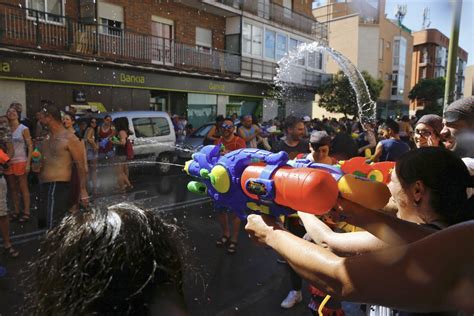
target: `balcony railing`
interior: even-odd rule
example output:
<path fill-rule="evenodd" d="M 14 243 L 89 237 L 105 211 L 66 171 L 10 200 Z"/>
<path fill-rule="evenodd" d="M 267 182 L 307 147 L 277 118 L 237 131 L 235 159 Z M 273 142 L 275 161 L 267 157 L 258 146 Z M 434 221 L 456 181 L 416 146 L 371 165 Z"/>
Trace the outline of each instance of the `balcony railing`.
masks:
<path fill-rule="evenodd" d="M 296 30 L 315 36 L 317 40 L 327 42 L 327 26 L 317 21 L 313 18 L 297 13 L 290 9 L 273 3 L 255 0 L 215 0 L 215 2 L 223 4 L 241 10 L 245 11 L 268 20 L 282 24 Z"/>
<path fill-rule="evenodd" d="M 241 55 L 213 49 L 207 50 L 202 50 L 195 46 L 168 39 L 129 31 L 104 25 L 84 23 L 76 21 L 71 18 L 5 4 L 0 4 L 0 44 L 80 55 L 99 57 L 109 60 L 154 64 L 160 64 L 166 67 L 232 75 L 239 75 L 241 70 Z"/>

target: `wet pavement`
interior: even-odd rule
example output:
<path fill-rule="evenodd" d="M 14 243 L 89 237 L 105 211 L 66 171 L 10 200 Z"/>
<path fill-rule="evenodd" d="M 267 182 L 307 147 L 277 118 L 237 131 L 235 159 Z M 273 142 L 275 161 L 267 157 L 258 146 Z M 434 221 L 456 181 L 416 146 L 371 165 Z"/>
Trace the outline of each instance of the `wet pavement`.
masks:
<path fill-rule="evenodd" d="M 132 176 L 133 190 L 125 194 L 106 194 L 96 199 L 95 204 L 110 205 L 125 201 L 135 203 L 141 207 L 153 210 L 171 222 L 176 222 L 186 236 L 184 242 L 188 247 L 185 256 L 187 263 L 193 268 L 185 273 L 184 292 L 190 315 L 312 315 L 305 305 L 309 299 L 307 291 L 304 291 L 304 302 L 289 310 L 285 310 L 280 307 L 280 303 L 288 293 L 290 285 L 286 264 L 277 263 L 277 255 L 273 250 L 253 244 L 243 229 L 244 222 L 241 226 L 238 246 L 236 254 L 232 255 L 227 254 L 226 249 L 215 247 L 215 240 L 220 236 L 221 232 L 210 203 L 207 198 L 188 192 L 185 187 L 190 178 L 177 171 L 167 176 L 157 176 L 145 171 Z M 0 257 L 0 263 L 7 268 L 7 275 L 0 279 L 0 315 L 16 315 L 23 303 L 23 294 L 20 282 L 20 272 L 29 273 L 27 262 L 33 260 L 43 232 L 35 232 L 35 211 L 32 210 L 33 220 L 25 225 L 11 224 L 15 234 L 14 240 L 17 249 L 21 251 L 20 257 L 15 259 Z M 356 315 L 360 313 L 353 312 L 347 314 Z"/>

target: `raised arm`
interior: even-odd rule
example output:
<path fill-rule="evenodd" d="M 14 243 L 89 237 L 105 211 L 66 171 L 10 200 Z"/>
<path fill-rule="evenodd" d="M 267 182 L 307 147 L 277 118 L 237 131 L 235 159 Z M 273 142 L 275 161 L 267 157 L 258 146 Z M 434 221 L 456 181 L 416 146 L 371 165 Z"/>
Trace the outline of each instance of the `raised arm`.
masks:
<path fill-rule="evenodd" d="M 474 221 L 460 224 L 436 233 L 414 243 L 398 247 L 394 247 L 372 253 L 346 258 L 339 257 L 328 250 L 299 238 L 284 230 L 267 217 L 249 215 L 246 230 L 257 240 L 270 246 L 286 259 L 296 272 L 327 294 L 346 300 L 371 303 L 415 311 L 427 311 L 431 312 L 458 309 L 473 313 L 474 309 L 474 255 L 472 248 L 474 241 Z"/>
<path fill-rule="evenodd" d="M 322 221 L 313 215 L 308 213 L 298 212 L 299 217 L 302 221 L 307 232 L 313 241 L 317 244 L 339 254 L 352 255 L 380 250 L 388 246 L 387 244 L 367 231 L 344 233 L 339 233 L 335 232 Z"/>
<path fill-rule="evenodd" d="M 395 216 L 379 211 L 368 209 L 345 199 L 339 198 L 338 203 L 342 208 L 341 214 L 344 221 L 361 228 L 369 232 L 387 244 L 392 245 L 402 245 L 416 241 L 436 232 L 436 230 L 423 226 L 396 218 Z"/>

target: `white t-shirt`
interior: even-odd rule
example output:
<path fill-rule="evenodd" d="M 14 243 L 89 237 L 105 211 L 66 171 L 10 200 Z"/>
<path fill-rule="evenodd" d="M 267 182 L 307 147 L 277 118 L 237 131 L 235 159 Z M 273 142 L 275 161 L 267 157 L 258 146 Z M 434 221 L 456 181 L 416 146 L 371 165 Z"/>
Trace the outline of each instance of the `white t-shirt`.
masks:
<path fill-rule="evenodd" d="M 11 133 L 12 137 L 12 142 L 14 150 L 14 155 L 12 159 L 11 157 L 11 163 L 26 162 L 27 160 L 27 156 L 26 143 L 23 137 L 23 131 L 28 128 L 27 127 L 21 124 L 16 128 L 16 130 Z"/>

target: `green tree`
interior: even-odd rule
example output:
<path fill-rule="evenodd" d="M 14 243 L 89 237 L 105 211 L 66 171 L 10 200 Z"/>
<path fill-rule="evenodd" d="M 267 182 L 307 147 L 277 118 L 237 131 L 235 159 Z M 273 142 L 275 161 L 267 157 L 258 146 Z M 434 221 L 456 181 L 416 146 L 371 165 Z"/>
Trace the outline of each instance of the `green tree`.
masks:
<path fill-rule="evenodd" d="M 358 107 L 355 93 L 351 86 L 349 81 L 342 71 L 339 71 L 327 84 L 322 86 L 318 91 L 320 98 L 319 105 L 330 112 L 342 113 L 345 115 L 351 115 L 358 116 Z M 366 83 L 372 100 L 376 101 L 380 95 L 381 91 L 383 88 L 384 84 L 382 80 L 373 78 L 368 72 L 362 71 L 361 73 Z"/>
<path fill-rule="evenodd" d="M 442 113 L 442 102 L 439 101 L 444 98 L 445 82 L 445 78 L 443 77 L 432 79 L 423 79 L 414 86 L 410 91 L 408 96 L 411 101 L 416 100 L 424 105 L 423 114 L 429 114 L 431 113 L 441 115 Z"/>

